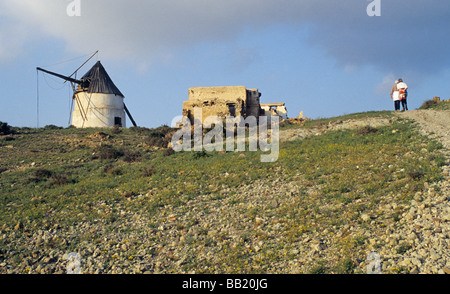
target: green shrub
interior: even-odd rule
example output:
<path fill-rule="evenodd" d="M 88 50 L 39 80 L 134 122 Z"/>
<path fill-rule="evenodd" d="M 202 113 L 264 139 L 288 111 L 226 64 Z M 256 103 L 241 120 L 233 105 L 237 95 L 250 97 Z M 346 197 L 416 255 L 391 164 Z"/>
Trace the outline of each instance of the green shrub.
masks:
<path fill-rule="evenodd" d="M 26 181 L 26 183 L 37 183 L 48 180 L 53 174 L 54 173 L 46 169 L 38 169 L 34 171 L 33 175 L 29 177 Z"/>
<path fill-rule="evenodd" d="M 147 133 L 151 131 L 149 128 L 144 127 L 132 126 L 134 127 L 130 127 L 129 130 L 136 133 L 141 134 Z"/>
<path fill-rule="evenodd" d="M 435 157 L 434 161 L 435 161 L 437 166 L 440 167 L 442 167 L 446 165 L 447 164 L 447 160 L 444 155 L 439 155 Z"/>
<path fill-rule="evenodd" d="M 165 156 L 169 156 L 174 154 L 176 152 L 171 148 L 167 148 L 163 150 L 163 155 Z"/>
<path fill-rule="evenodd" d="M 326 261 L 319 261 L 318 263 L 312 266 L 309 272 L 311 274 L 325 274 L 327 270 L 326 263 Z"/>
<path fill-rule="evenodd" d="M 142 173 L 144 177 L 150 177 L 156 173 L 156 172 L 153 166 L 149 166 L 151 167 L 143 167 L 142 169 Z"/>
<path fill-rule="evenodd" d="M 50 186 L 62 186 L 70 183 L 71 181 L 65 176 L 67 175 L 59 174 L 55 174 L 51 176 L 49 180 L 50 182 Z"/>
<path fill-rule="evenodd" d="M 168 142 L 166 141 L 164 137 L 150 137 L 147 142 L 148 145 L 155 147 L 166 148 L 168 146 Z"/>
<path fill-rule="evenodd" d="M 199 159 L 204 157 L 208 157 L 209 156 L 207 152 L 206 154 L 206 151 L 202 150 L 202 151 L 193 152 L 192 155 L 193 158 L 195 159 Z"/>
<path fill-rule="evenodd" d="M 424 102 L 423 103 L 419 109 L 427 109 L 431 107 L 436 104 L 437 104 L 437 102 L 433 100 L 428 100 Z"/>
<path fill-rule="evenodd" d="M 48 178 L 53 175 L 53 172 L 49 171 L 51 170 L 43 169 L 37 169 L 34 173 L 35 177 L 40 178 L 38 179 Z"/>
<path fill-rule="evenodd" d="M 122 132 L 122 131 L 119 125 L 114 125 L 111 130 L 111 133 L 114 134 L 118 134 Z"/>
<path fill-rule="evenodd" d="M 436 150 L 439 150 L 444 148 L 443 144 L 439 142 L 435 141 L 431 141 L 428 145 L 426 149 L 428 150 L 426 151 L 432 152 Z"/>
<path fill-rule="evenodd" d="M 415 180 L 419 180 L 425 175 L 425 171 L 423 169 L 419 168 L 415 169 L 411 169 L 407 171 L 407 175 L 412 179 Z"/>
<path fill-rule="evenodd" d="M 106 174 L 115 175 L 113 176 L 122 175 L 122 173 L 123 173 L 120 167 L 116 167 L 112 165 L 107 165 L 103 167 L 102 172 Z"/>
<path fill-rule="evenodd" d="M 99 158 L 102 160 L 115 159 L 116 159 L 123 156 L 124 154 L 124 152 L 120 150 L 118 150 L 112 146 L 108 145 L 103 145 L 99 147 L 95 150 L 95 152 L 94 159 Z"/>
<path fill-rule="evenodd" d="M 370 126 L 365 126 L 361 128 L 359 128 L 356 132 L 356 134 L 364 136 L 371 133 L 375 133 L 378 132 L 378 129 Z"/>
<path fill-rule="evenodd" d="M 0 135 L 6 135 L 11 134 L 11 129 L 9 125 L 5 122 L 1 122 L 0 120 Z"/>
<path fill-rule="evenodd" d="M 356 267 L 355 263 L 349 258 L 347 258 L 338 263 L 338 264 L 334 270 L 337 274 L 353 274 Z"/>
<path fill-rule="evenodd" d="M 153 131 L 155 132 L 151 132 L 149 135 L 150 138 L 164 138 L 165 136 L 165 134 L 161 132 L 157 131 Z"/>
<path fill-rule="evenodd" d="M 141 158 L 142 154 L 138 151 L 132 152 L 134 151 L 122 151 L 124 155 L 123 156 L 123 161 L 128 162 L 132 162 L 139 161 L 137 160 Z"/>
<path fill-rule="evenodd" d="M 407 252 L 408 250 L 412 248 L 412 246 L 408 244 L 400 244 L 398 248 L 397 249 L 397 253 L 399 254 L 403 254 Z"/>
<path fill-rule="evenodd" d="M 49 124 L 51 125 L 46 125 L 44 128 L 44 129 L 49 130 L 54 130 L 63 129 L 63 127 L 55 126 L 57 125 Z"/>

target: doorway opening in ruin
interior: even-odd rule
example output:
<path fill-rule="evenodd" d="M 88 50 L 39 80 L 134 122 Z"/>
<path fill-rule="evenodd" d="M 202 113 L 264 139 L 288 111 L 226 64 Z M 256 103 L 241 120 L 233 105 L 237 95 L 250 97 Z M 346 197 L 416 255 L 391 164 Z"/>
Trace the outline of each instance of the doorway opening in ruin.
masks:
<path fill-rule="evenodd" d="M 234 103 L 230 103 L 228 104 L 227 104 L 229 111 L 230 116 L 231 116 L 235 117 L 236 113 L 236 105 Z"/>

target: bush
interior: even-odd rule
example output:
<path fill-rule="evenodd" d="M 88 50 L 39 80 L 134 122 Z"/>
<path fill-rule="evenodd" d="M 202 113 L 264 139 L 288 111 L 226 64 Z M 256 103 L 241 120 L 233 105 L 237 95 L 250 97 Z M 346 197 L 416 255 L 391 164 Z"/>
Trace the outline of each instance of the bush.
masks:
<path fill-rule="evenodd" d="M 46 180 L 52 176 L 53 174 L 54 173 L 46 169 L 37 169 L 36 171 L 35 169 L 33 176 L 32 176 L 27 179 L 27 183 L 38 183 Z"/>
<path fill-rule="evenodd" d="M 119 167 L 115 167 L 112 165 L 107 165 L 103 167 L 102 172 L 105 174 L 110 174 L 115 176 L 122 175 L 123 173 L 121 168 Z"/>
<path fill-rule="evenodd" d="M 349 258 L 348 258 L 346 259 L 345 259 L 338 264 L 335 269 L 335 272 L 339 274 L 353 274 L 356 267 L 355 263 Z"/>
<path fill-rule="evenodd" d="M 116 159 L 124 155 L 124 152 L 121 151 L 116 149 L 112 146 L 108 145 L 103 145 L 99 147 L 98 147 L 95 152 L 96 154 L 94 157 L 94 159 L 99 158 L 102 160 L 112 159 Z"/>
<path fill-rule="evenodd" d="M 364 136 L 371 133 L 374 133 L 378 132 L 378 129 L 370 126 L 365 126 L 361 128 L 356 131 L 356 134 Z"/>
<path fill-rule="evenodd" d="M 0 120 L 0 135 L 6 135 L 11 134 L 11 129 L 9 125 L 5 122 L 1 122 Z"/>
<path fill-rule="evenodd" d="M 111 130 L 111 133 L 114 134 L 118 134 L 122 132 L 122 131 L 119 125 L 114 125 Z"/>
<path fill-rule="evenodd" d="M 416 180 L 420 180 L 425 174 L 424 170 L 419 168 L 420 169 L 410 169 L 407 173 L 407 174 L 411 179 Z"/>
<path fill-rule="evenodd" d="M 49 170 L 45 169 L 37 169 L 34 173 L 35 177 L 40 179 L 47 178 L 51 177 L 53 174 L 54 173 Z"/>
<path fill-rule="evenodd" d="M 46 129 L 51 130 L 56 130 L 63 129 L 63 127 L 55 126 L 57 125 L 49 124 L 51 125 L 47 125 L 43 128 L 45 129 L 48 130 Z"/>
<path fill-rule="evenodd" d="M 155 174 L 156 172 L 153 166 L 149 166 L 151 167 L 143 167 L 142 172 L 144 177 L 149 177 Z"/>
<path fill-rule="evenodd" d="M 164 138 L 165 136 L 166 135 L 162 132 L 156 131 L 152 132 L 149 135 L 150 138 Z"/>
<path fill-rule="evenodd" d="M 135 152 L 129 151 L 125 151 L 122 153 L 124 153 L 123 157 L 123 161 L 128 162 L 134 162 L 138 160 L 141 156 L 141 153 L 137 151 Z"/>
<path fill-rule="evenodd" d="M 70 182 L 66 176 L 64 175 L 59 174 L 55 174 L 50 177 L 50 186 L 62 186 L 67 184 L 70 183 Z"/>
<path fill-rule="evenodd" d="M 144 134 L 152 132 L 151 131 L 151 129 L 144 127 L 132 126 L 134 127 L 130 127 L 129 130 L 136 133 L 140 134 Z"/>
<path fill-rule="evenodd" d="M 161 147 L 166 148 L 168 144 L 168 142 L 163 138 L 165 137 L 150 137 L 147 141 L 146 143 L 151 146 L 157 147 Z"/>
<path fill-rule="evenodd" d="M 427 109 L 433 106 L 433 105 L 437 104 L 437 102 L 433 100 L 428 100 L 424 102 L 419 109 Z"/>
<path fill-rule="evenodd" d="M 194 159 L 199 159 L 204 157 L 208 157 L 209 155 L 205 152 L 207 151 L 201 150 L 203 151 L 193 152 L 192 155 Z"/>
<path fill-rule="evenodd" d="M 174 154 L 176 152 L 171 148 L 167 148 L 163 150 L 163 155 L 165 156 L 169 156 Z"/>

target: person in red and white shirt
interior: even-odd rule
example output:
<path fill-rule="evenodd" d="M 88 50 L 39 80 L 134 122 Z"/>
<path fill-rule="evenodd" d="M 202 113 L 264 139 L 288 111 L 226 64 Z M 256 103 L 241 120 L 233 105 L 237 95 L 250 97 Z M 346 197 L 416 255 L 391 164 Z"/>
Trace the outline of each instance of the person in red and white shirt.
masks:
<path fill-rule="evenodd" d="M 408 95 L 407 91 L 408 87 L 406 83 L 405 84 L 401 78 L 397 80 L 400 82 L 397 84 L 397 88 L 400 102 L 401 102 L 402 108 L 403 108 L 402 111 L 408 110 L 407 105 L 407 95 Z"/>

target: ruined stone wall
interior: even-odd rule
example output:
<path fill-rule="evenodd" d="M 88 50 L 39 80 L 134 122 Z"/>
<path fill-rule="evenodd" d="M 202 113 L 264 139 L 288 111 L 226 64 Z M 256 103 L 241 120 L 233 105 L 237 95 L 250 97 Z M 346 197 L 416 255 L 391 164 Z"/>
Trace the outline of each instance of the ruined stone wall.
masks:
<path fill-rule="evenodd" d="M 247 93 L 246 115 L 247 116 L 252 116 L 259 117 L 261 113 L 260 100 L 261 93 L 256 89 L 249 89 L 248 88 Z"/>
<path fill-rule="evenodd" d="M 193 122 L 194 107 L 202 108 L 202 123 L 207 116 L 217 116 L 223 118 L 227 116 L 241 116 L 245 117 L 251 115 L 258 117 L 260 112 L 259 100 L 260 94 L 257 89 L 252 89 L 248 90 L 243 86 L 231 86 L 227 87 L 199 87 L 189 88 L 188 92 L 189 96 L 189 100 L 183 102 L 183 111 L 182 115 L 187 117 Z"/>
<path fill-rule="evenodd" d="M 285 106 L 285 103 L 263 103 L 265 104 L 260 104 L 260 106 L 262 110 L 262 114 L 268 117 L 273 116 L 279 116 L 281 120 L 282 119 L 287 119 L 287 110 Z"/>

